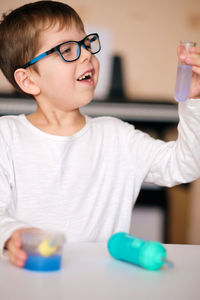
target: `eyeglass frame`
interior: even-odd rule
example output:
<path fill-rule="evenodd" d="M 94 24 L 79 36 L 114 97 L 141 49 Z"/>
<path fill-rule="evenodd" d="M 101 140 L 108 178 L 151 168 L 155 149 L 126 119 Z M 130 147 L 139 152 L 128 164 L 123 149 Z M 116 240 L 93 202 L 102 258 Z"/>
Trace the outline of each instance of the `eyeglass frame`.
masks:
<path fill-rule="evenodd" d="M 101 45 L 98 33 L 91 33 L 87 35 L 81 40 L 79 41 L 70 41 L 64 42 L 48 50 L 32 59 L 27 63 L 21 67 L 21 68 L 25 69 L 30 66 L 34 64 L 43 58 L 55 52 L 58 52 L 59 55 L 64 62 L 73 62 L 79 59 L 81 54 L 81 46 L 92 54 L 97 54 L 101 49 Z M 64 58 L 61 53 L 60 51 L 60 47 L 65 44 L 72 43 L 77 43 L 78 47 L 78 56 L 73 60 L 69 60 L 69 61 L 65 59 Z M 97 38 L 99 42 L 99 50 L 94 52 L 89 51 L 84 43 L 84 42 L 89 36 L 93 36 L 91 35 L 95 35 Z"/>

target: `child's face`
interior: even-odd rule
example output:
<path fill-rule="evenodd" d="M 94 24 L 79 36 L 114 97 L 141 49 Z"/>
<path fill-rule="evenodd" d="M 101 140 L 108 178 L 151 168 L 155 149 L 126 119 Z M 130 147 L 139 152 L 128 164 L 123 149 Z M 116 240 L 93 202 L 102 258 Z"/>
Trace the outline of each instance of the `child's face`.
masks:
<path fill-rule="evenodd" d="M 37 66 L 39 73 L 33 72 L 35 81 L 40 89 L 40 93 L 36 96 L 36 100 L 45 102 L 46 107 L 56 108 L 62 111 L 70 111 L 87 104 L 93 99 L 95 89 L 97 82 L 99 70 L 99 63 L 96 57 L 81 46 L 81 54 L 79 59 L 73 62 L 64 62 L 56 52 L 51 54 L 37 62 Z M 58 30 L 58 26 L 52 27 L 40 34 L 40 49 L 36 55 L 38 55 L 63 42 L 70 41 L 80 41 L 87 35 L 78 29 L 76 25 L 73 25 L 69 28 L 63 28 L 62 30 Z M 77 80 L 87 72 L 92 72 L 92 77 L 88 80 Z"/>

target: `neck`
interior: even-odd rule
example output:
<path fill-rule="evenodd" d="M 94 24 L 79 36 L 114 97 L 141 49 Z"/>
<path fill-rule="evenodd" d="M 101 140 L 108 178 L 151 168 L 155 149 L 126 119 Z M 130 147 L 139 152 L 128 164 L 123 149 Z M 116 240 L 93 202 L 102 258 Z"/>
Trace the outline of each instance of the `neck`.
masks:
<path fill-rule="evenodd" d="M 54 134 L 52 135 L 68 136 L 72 135 L 81 130 L 85 125 L 86 121 L 85 122 L 85 117 L 80 113 L 79 109 L 76 109 L 71 111 L 65 112 L 57 110 L 43 110 L 39 105 L 36 112 L 32 114 L 27 116 L 27 118 L 34 126 L 47 133 Z"/>

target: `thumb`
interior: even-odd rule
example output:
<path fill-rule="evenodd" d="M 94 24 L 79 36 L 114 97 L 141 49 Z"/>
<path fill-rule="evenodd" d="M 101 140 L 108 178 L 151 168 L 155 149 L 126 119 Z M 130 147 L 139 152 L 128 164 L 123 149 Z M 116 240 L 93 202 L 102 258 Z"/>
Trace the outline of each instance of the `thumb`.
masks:
<path fill-rule="evenodd" d="M 17 230 L 16 230 L 13 235 L 13 241 L 16 247 L 19 248 L 22 246 L 21 235 L 25 230 L 25 228 Z"/>

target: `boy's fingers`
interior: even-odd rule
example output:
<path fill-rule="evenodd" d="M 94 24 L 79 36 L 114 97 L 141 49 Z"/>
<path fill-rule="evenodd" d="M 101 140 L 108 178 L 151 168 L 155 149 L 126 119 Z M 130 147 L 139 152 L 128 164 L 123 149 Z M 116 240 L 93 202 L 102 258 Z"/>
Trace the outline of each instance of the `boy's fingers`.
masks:
<path fill-rule="evenodd" d="M 184 53 L 183 49 L 184 51 L 184 46 L 180 45 L 177 47 L 177 52 L 178 56 L 182 53 Z"/>
<path fill-rule="evenodd" d="M 192 66 L 200 67 L 200 56 L 189 56 L 191 57 L 187 57 L 185 60 L 186 63 L 189 64 L 194 65 Z"/>
<path fill-rule="evenodd" d="M 22 247 L 21 246 L 21 241 L 19 237 L 15 237 L 14 234 L 6 243 L 6 247 L 9 251 L 11 249 L 12 251 L 13 247 L 18 248 Z"/>
<path fill-rule="evenodd" d="M 25 263 L 27 257 L 26 253 L 22 250 L 12 248 L 12 252 L 11 249 L 8 253 L 8 256 L 11 263 L 19 267 L 22 267 Z"/>
<path fill-rule="evenodd" d="M 7 249 L 8 251 L 8 255 L 10 262 L 14 265 L 18 267 L 23 267 L 23 266 L 25 263 L 27 256 L 27 254 L 21 248 L 21 243 L 20 232 L 16 231 L 8 241 L 6 244 Z"/>
<path fill-rule="evenodd" d="M 10 254 L 14 256 L 18 259 L 23 260 L 25 260 L 27 257 L 26 253 L 21 249 L 16 247 L 15 244 L 11 243 L 8 249 Z"/>
<path fill-rule="evenodd" d="M 25 265 L 25 261 L 21 261 L 17 260 L 16 262 L 16 266 L 21 268 Z"/>
<path fill-rule="evenodd" d="M 22 244 L 21 239 L 19 235 L 15 235 L 17 236 L 13 236 L 13 242 L 17 248 L 20 248 Z"/>
<path fill-rule="evenodd" d="M 13 233 L 12 237 L 12 241 L 13 240 L 16 246 L 17 248 L 18 246 L 18 248 L 22 246 L 21 235 L 23 232 L 27 230 L 26 228 L 22 228 L 17 230 Z"/>
<path fill-rule="evenodd" d="M 13 265 L 17 265 L 17 260 L 15 256 L 16 255 L 13 255 L 10 251 L 8 254 L 9 260 Z"/>
<path fill-rule="evenodd" d="M 10 252 L 8 252 L 9 261 L 14 265 L 16 265 L 16 259 L 14 255 Z"/>
<path fill-rule="evenodd" d="M 199 54 L 200 54 L 200 48 L 195 47 L 191 47 L 189 50 L 189 53 L 194 54 L 192 53 Z"/>
<path fill-rule="evenodd" d="M 184 61 L 185 59 L 186 63 L 190 64 L 193 63 L 197 65 L 198 67 L 200 64 L 200 48 L 195 47 L 191 47 L 189 50 L 189 52 L 187 52 L 183 50 L 183 46 L 178 46 L 177 49 L 177 53 L 180 60 L 183 61 Z"/>
<path fill-rule="evenodd" d="M 196 73 L 200 75 L 200 68 L 195 66 L 192 66 L 192 70 L 195 74 Z"/>
<path fill-rule="evenodd" d="M 17 229 L 7 241 L 5 244 L 5 247 L 8 251 L 8 255 L 10 262 L 14 265 L 19 267 L 23 267 L 25 263 L 27 258 L 27 254 L 26 253 L 22 248 L 22 244 L 21 235 L 24 231 L 35 230 L 40 230 L 37 228 L 20 228 L 22 229 Z"/>
<path fill-rule="evenodd" d="M 22 260 L 18 258 L 18 257 L 13 254 L 10 253 L 8 254 L 10 262 L 14 265 L 18 267 L 23 267 L 25 263 L 25 260 Z"/>
<path fill-rule="evenodd" d="M 27 254 L 26 253 L 22 248 L 22 244 L 21 235 L 24 231 L 35 230 L 40 230 L 36 228 L 22 228 L 20 229 L 19 229 L 14 232 L 13 233 L 10 239 L 6 242 L 5 246 L 8 251 L 8 255 L 10 262 L 14 265 L 19 267 L 23 267 L 27 258 Z"/>

